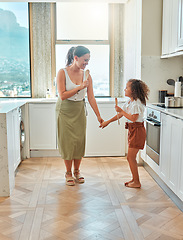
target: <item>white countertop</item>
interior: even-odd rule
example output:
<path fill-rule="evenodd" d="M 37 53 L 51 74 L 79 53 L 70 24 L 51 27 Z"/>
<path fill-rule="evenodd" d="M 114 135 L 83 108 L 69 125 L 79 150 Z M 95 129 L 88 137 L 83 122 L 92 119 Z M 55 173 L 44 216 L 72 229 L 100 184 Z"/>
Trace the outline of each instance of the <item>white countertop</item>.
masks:
<path fill-rule="evenodd" d="M 57 102 L 57 98 L 23 98 L 17 99 L 19 98 L 14 99 L 10 98 L 2 98 L 0 101 L 0 114 L 5 113 L 7 113 L 18 107 L 20 107 L 27 103 L 55 103 Z M 183 108 L 166 108 L 160 107 L 150 103 L 148 103 L 147 106 L 148 107 L 161 111 L 161 112 L 178 118 L 183 119 Z M 102 104 L 109 103 L 114 104 L 116 99 L 108 97 L 110 98 L 96 98 L 97 103 L 100 104 Z M 128 99 L 126 98 L 118 98 L 118 102 L 121 103 L 125 102 Z"/>
<path fill-rule="evenodd" d="M 7 100 L 6 98 L 6 101 L 2 100 L 4 101 L 0 101 L 0 114 L 4 114 L 9 112 L 17 108 L 18 107 L 20 107 L 24 105 L 27 101 L 25 100 Z"/>
<path fill-rule="evenodd" d="M 57 102 L 57 98 L 15 98 L 17 99 L 9 98 L 3 98 L 1 99 L 0 100 L 0 114 L 4 113 L 5 114 L 9 112 L 18 107 L 20 107 L 27 103 L 55 103 Z M 96 98 L 97 103 L 100 104 L 110 103 L 113 104 L 115 103 L 115 100 L 116 99 L 108 97 L 110 98 Z M 125 102 L 126 100 L 126 98 L 118 98 L 118 102 L 121 103 Z M 87 102 L 87 99 L 86 100 Z"/>
<path fill-rule="evenodd" d="M 20 107 L 27 103 L 55 103 L 57 100 L 57 98 L 48 99 L 44 98 L 23 98 L 17 99 L 19 98 L 14 99 L 8 98 L 4 98 L 0 100 L 0 113 L 7 113 L 18 107 Z"/>
<path fill-rule="evenodd" d="M 174 117 L 179 118 L 183 120 L 183 107 L 181 108 L 165 108 L 161 107 L 151 104 L 147 104 L 147 107 L 149 107 L 159 111 L 166 114 L 170 115 Z"/>
<path fill-rule="evenodd" d="M 20 107 L 27 103 L 55 103 L 57 102 L 57 98 L 23 98 L 17 99 L 19 98 L 14 99 L 10 98 L 2 98 L 0 101 L 0 114 L 5 113 L 7 113 L 18 107 Z M 160 107 L 150 103 L 148 103 L 147 106 L 148 107 L 161 111 L 161 112 L 178 118 L 183 119 L 183 108 L 166 108 Z M 110 98 L 96 98 L 97 103 L 100 104 L 102 104 L 109 103 L 114 104 L 116 99 L 108 97 Z M 121 103 L 125 102 L 128 99 L 126 98 L 118 98 L 118 102 Z"/>

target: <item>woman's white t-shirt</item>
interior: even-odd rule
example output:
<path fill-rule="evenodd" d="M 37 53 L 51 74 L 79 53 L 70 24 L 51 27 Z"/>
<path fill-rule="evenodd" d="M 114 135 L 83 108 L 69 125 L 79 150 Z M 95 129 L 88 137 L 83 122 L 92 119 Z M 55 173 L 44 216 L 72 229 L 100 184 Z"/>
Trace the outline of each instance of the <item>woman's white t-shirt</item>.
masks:
<path fill-rule="evenodd" d="M 132 115 L 135 114 L 139 114 L 138 119 L 137 118 L 136 122 L 142 122 L 144 121 L 144 117 L 145 105 L 141 103 L 141 102 L 138 98 L 137 100 L 131 101 L 132 100 L 127 100 L 122 107 L 123 110 L 127 113 Z M 129 120 L 128 120 L 128 121 L 132 122 Z"/>

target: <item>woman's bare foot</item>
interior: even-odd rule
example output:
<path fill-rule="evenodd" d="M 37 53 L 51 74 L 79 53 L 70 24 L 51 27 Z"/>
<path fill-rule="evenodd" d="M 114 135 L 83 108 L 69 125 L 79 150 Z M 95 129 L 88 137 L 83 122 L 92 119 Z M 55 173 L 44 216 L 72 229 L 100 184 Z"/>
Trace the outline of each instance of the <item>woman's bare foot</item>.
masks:
<path fill-rule="evenodd" d="M 124 183 L 125 187 L 128 183 L 132 183 L 134 180 L 133 179 L 129 181 Z"/>
<path fill-rule="evenodd" d="M 138 183 L 132 182 L 130 182 L 125 185 L 126 187 L 135 188 L 141 188 L 141 186 L 140 182 Z"/>

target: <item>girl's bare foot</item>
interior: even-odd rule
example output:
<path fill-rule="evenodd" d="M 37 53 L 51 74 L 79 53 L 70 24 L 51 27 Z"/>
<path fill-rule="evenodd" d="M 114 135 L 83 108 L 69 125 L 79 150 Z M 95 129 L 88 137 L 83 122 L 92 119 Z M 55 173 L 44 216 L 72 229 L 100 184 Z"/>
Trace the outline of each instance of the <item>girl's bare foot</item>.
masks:
<path fill-rule="evenodd" d="M 130 182 L 125 185 L 126 187 L 135 188 L 141 188 L 141 186 L 140 182 L 138 183 L 132 182 Z"/>
<path fill-rule="evenodd" d="M 128 183 L 132 183 L 134 180 L 133 179 L 129 181 L 124 183 L 125 187 Z"/>

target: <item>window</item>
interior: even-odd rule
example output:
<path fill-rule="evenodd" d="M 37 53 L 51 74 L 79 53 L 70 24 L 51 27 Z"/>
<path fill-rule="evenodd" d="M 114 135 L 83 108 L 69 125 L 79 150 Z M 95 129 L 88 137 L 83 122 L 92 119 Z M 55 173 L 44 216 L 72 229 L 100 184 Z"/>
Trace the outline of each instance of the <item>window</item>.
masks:
<path fill-rule="evenodd" d="M 30 64 L 29 41 L 29 28 L 28 7 L 28 3 L 2 2 L 0 2 L 0 97 L 31 97 L 30 71 Z"/>
<path fill-rule="evenodd" d="M 109 79 L 110 71 L 110 52 L 108 14 L 108 3 L 82 3 L 84 2 L 70 3 L 60 2 L 56 4 L 56 73 L 61 68 L 65 67 L 65 59 L 68 51 L 70 47 L 75 46 L 82 45 L 89 48 L 91 56 L 89 63 L 87 67 L 90 71 L 93 80 L 93 84 L 94 92 L 95 96 L 110 96 L 110 83 Z"/>

